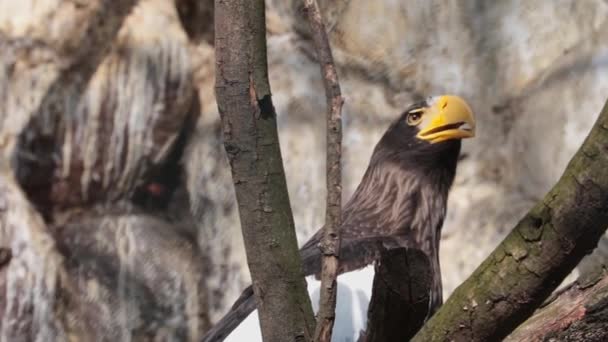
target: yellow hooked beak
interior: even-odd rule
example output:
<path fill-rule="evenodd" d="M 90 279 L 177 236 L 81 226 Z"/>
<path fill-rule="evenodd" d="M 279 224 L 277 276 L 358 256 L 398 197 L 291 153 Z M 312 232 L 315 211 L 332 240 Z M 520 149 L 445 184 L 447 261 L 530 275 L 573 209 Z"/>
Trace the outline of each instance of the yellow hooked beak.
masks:
<path fill-rule="evenodd" d="M 475 136 L 475 120 L 472 111 L 469 106 L 462 98 L 452 95 L 442 95 L 444 96 L 434 97 L 428 101 L 429 107 L 424 109 L 424 113 L 423 120 L 420 125 L 421 129 L 417 135 L 419 139 L 425 140 L 431 143 L 437 143 L 445 140 L 470 138 Z"/>

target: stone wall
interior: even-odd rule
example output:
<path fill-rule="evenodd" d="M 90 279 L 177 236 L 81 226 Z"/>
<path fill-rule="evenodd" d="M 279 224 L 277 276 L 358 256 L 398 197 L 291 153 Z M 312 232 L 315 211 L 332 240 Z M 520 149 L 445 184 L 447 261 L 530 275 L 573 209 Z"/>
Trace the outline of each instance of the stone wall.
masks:
<path fill-rule="evenodd" d="M 598 0 L 527 0 L 492 2 L 477 0 L 430 1 L 360 0 L 320 1 L 331 28 L 331 38 L 345 100 L 344 113 L 344 200 L 353 192 L 364 171 L 373 147 L 389 123 L 412 101 L 434 94 L 449 93 L 461 95 L 469 101 L 477 117 L 478 137 L 465 142 L 443 232 L 441 256 L 445 292 L 447 296 L 483 259 L 519 219 L 555 182 L 588 132 L 608 95 L 608 42 L 602 39 L 608 32 L 608 3 Z M 214 94 L 214 62 L 211 1 L 176 0 L 177 11 L 165 1 L 141 0 L 124 22 L 111 51 L 86 83 L 87 95 L 70 105 L 68 111 L 93 110 L 110 101 L 117 115 L 130 116 L 129 128 L 141 124 L 149 112 L 182 116 L 193 108 L 189 105 L 190 91 L 198 91 L 198 120 L 188 138 L 179 167 L 181 178 L 164 222 L 171 236 L 189 246 L 188 265 L 197 257 L 204 261 L 204 291 L 195 292 L 209 308 L 210 322 L 220 317 L 249 281 L 230 173 L 224 155 Z M 279 117 L 279 130 L 291 200 L 300 242 L 304 241 L 323 224 L 325 200 L 325 102 L 319 70 L 297 0 L 269 0 L 267 15 L 269 69 L 273 98 Z M 78 27 L 72 20 L 63 32 L 52 15 L 56 0 L 14 2 L 0 0 L 0 38 L 44 42 L 52 49 L 67 27 Z M 25 84 L 26 78 L 10 78 L 6 64 L 0 73 L 0 139 L 21 134 L 28 119 L 47 115 L 35 109 L 46 89 Z M 65 65 L 56 62 L 70 53 L 69 49 L 46 61 L 53 67 L 18 70 L 50 85 Z M 18 89 L 32 101 L 32 111 L 22 106 L 22 96 L 6 89 Z M 0 231 L 0 248 L 10 245 L 10 234 Z M 160 149 L 150 163 L 163 163 L 165 149 Z M 178 285 L 188 275 L 176 273 L 171 280 Z M 136 106 L 137 99 L 155 103 L 154 107 Z M 172 267 L 164 264 L 148 271 L 160 273 Z M 78 88 L 58 94 L 69 99 Z M 161 71 L 178 78 L 157 78 Z M 180 256 L 178 246 L 166 255 Z M 147 161 L 135 172 L 140 172 L 150 165 Z M 50 27 L 39 28 L 46 17 Z M 84 117 L 85 124 L 100 117 Z M 154 75 L 153 82 L 138 82 Z M 137 175 L 129 185 L 138 186 Z M 608 247 L 601 247 L 598 260 Z M 71 40 L 63 44 L 71 49 Z"/>

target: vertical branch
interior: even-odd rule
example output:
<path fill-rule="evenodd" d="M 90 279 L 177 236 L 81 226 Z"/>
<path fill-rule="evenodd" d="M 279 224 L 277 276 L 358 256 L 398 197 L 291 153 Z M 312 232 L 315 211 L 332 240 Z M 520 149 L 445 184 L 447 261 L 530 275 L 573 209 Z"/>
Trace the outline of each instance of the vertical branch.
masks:
<path fill-rule="evenodd" d="M 302 264 L 298 250 L 293 218 L 288 195 L 277 131 L 276 114 L 271 99 L 267 70 L 264 0 L 241 0 L 229 1 L 215 0 L 216 91 L 217 101 L 223 127 L 224 143 L 232 172 L 248 262 L 251 274 L 263 339 L 267 341 L 311 341 L 314 322 L 312 308 L 302 273 Z"/>
<path fill-rule="evenodd" d="M 336 281 L 338 266 L 338 254 L 340 247 L 341 199 L 341 143 L 342 139 L 341 112 L 343 100 L 329 42 L 318 5 L 315 0 L 304 0 L 304 11 L 310 24 L 311 31 L 320 66 L 326 94 L 327 108 L 327 196 L 326 219 L 323 236 L 320 246 L 323 255 L 320 302 L 314 341 L 330 341 L 335 317 L 336 294 L 337 290 Z"/>
<path fill-rule="evenodd" d="M 382 252 L 380 261 L 375 265 L 375 275 L 373 285 L 373 291 L 368 310 L 368 321 L 366 335 L 361 341 L 370 342 L 395 341 L 409 341 L 422 326 L 429 313 L 429 304 L 432 282 L 431 262 L 426 254 L 419 250 L 413 249 L 398 248 Z"/>

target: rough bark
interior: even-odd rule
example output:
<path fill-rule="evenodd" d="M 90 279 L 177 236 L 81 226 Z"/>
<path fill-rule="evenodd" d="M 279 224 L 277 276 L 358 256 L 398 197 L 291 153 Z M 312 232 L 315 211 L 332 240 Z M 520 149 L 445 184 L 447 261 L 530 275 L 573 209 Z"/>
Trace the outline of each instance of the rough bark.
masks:
<path fill-rule="evenodd" d="M 317 2 L 313 0 L 304 0 L 304 10 L 310 25 L 313 41 L 317 54 L 325 89 L 327 110 L 326 128 L 327 132 L 326 167 L 326 185 L 327 189 L 326 216 L 322 239 L 319 246 L 323 254 L 321 278 L 321 288 L 315 333 L 315 341 L 330 341 L 334 322 L 337 290 L 336 280 L 339 266 L 338 252 L 340 248 L 341 196 L 342 189 L 341 172 L 342 129 L 341 112 L 343 102 L 336 69 L 324 23 Z"/>
<path fill-rule="evenodd" d="M 495 250 L 456 291 L 415 337 L 413 341 L 433 341 L 456 340 L 478 341 L 497 340 L 505 336 L 532 314 L 533 310 L 540 305 L 579 262 L 583 257 L 594 249 L 608 224 L 608 120 L 608 102 L 604 107 L 586 140 L 572 159 L 558 182 L 542 201 L 535 205 Z"/>
<path fill-rule="evenodd" d="M 215 4 L 216 88 L 218 107 L 222 121 L 225 147 L 232 171 L 243 235 L 264 341 L 308 341 L 312 338 L 314 321 L 298 251 L 294 225 L 287 189 L 276 125 L 276 114 L 272 103 L 267 72 L 264 0 L 251 1 L 245 0 L 227 2 L 217 0 Z"/>
<path fill-rule="evenodd" d="M 603 268 L 599 274 L 590 275 L 577 281 L 559 293 L 505 339 L 505 342 L 561 341 L 579 341 L 598 342 L 608 340 L 608 276 Z"/>
<path fill-rule="evenodd" d="M 383 252 L 379 263 L 375 264 L 375 273 L 372 296 L 368 311 L 368 319 L 367 330 L 359 341 L 366 342 L 389 342 L 408 341 L 421 328 L 429 313 L 429 304 L 432 279 L 430 261 L 424 253 L 415 249 L 400 248 Z"/>

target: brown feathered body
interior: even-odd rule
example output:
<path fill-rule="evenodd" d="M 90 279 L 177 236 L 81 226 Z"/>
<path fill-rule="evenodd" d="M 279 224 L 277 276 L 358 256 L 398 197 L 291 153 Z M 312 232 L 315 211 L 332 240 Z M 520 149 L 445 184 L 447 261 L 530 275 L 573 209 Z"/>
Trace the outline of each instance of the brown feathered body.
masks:
<path fill-rule="evenodd" d="M 424 252 L 431 261 L 433 280 L 430 308 L 433 313 L 442 301 L 442 288 L 438 255 L 441 229 L 446 212 L 447 197 L 454 178 L 461 144 L 460 140 L 451 140 L 435 144 L 416 139 L 416 128 L 407 125 L 402 116 L 390 126 L 375 148 L 368 167 L 357 189 L 343 209 L 341 226 L 340 273 L 356 270 L 372 263 L 378 258 L 381 250 L 399 247 L 417 248 Z M 205 336 L 204 342 L 223 341 L 256 307 L 252 289 L 250 285 L 229 311 Z M 322 236 L 321 229 L 300 249 L 305 275 L 319 275 L 321 268 L 321 255 L 318 245 Z"/>

